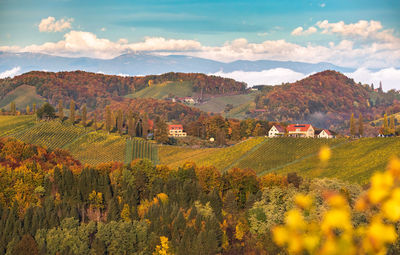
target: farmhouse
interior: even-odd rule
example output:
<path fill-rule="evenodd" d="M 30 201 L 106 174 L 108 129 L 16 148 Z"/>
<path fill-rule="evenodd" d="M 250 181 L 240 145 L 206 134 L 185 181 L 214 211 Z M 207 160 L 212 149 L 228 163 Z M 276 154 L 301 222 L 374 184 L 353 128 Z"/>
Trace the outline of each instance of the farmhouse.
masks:
<path fill-rule="evenodd" d="M 285 127 L 284 127 L 280 125 L 273 125 L 269 131 L 268 133 L 268 137 L 272 138 L 275 137 L 280 137 L 284 136 L 286 131 Z"/>
<path fill-rule="evenodd" d="M 185 132 L 183 132 L 183 126 L 181 125 L 169 125 L 169 136 L 172 137 L 186 137 L 187 135 L 187 133 Z"/>
<path fill-rule="evenodd" d="M 309 124 L 291 124 L 287 126 L 287 131 L 289 136 L 294 137 L 304 137 L 308 138 L 310 137 L 314 137 L 315 133 L 314 128 Z"/>
<path fill-rule="evenodd" d="M 328 130 L 326 129 L 324 129 L 318 132 L 316 132 L 316 137 L 319 138 L 333 138 L 333 137 L 332 133 Z"/>

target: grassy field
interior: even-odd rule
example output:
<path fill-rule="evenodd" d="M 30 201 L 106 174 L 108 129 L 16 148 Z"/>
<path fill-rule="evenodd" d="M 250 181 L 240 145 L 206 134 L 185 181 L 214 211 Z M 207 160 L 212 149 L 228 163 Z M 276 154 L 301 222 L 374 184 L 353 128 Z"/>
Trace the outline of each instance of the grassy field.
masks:
<path fill-rule="evenodd" d="M 167 98 L 170 93 L 174 96 L 181 97 L 192 96 L 193 89 L 193 85 L 191 82 L 185 81 L 183 82 L 166 82 L 159 84 L 155 84 L 150 87 L 147 87 L 143 89 L 136 92 L 137 93 L 127 95 L 126 97 L 131 98 L 149 98 L 162 99 Z"/>
<path fill-rule="evenodd" d="M 4 98 L 0 100 L 0 108 L 5 108 L 3 109 L 9 110 L 10 108 L 10 104 L 13 100 L 16 104 L 17 109 L 20 109 L 25 110 L 27 105 L 28 105 L 32 108 L 33 103 L 36 103 L 38 105 L 42 104 L 46 100 L 40 96 L 36 93 L 36 91 L 35 87 L 26 85 L 23 85 L 18 87 L 14 90 L 7 94 Z"/>
<path fill-rule="evenodd" d="M 216 97 L 209 100 L 203 104 L 196 105 L 195 107 L 196 107 L 203 111 L 208 112 L 223 112 L 227 104 L 232 104 L 234 108 L 235 108 L 239 107 L 243 105 L 247 105 L 251 102 L 253 102 L 255 97 L 258 93 L 252 93 L 248 94 L 242 94 L 238 95 L 226 96 Z"/>
<path fill-rule="evenodd" d="M 393 137 L 395 138 L 365 138 L 342 144 L 332 149 L 332 157 L 326 166 L 321 166 L 318 159 L 317 155 L 312 155 L 311 157 L 293 163 L 275 171 L 275 172 L 285 174 L 294 170 L 304 176 L 311 177 L 333 177 L 363 184 L 366 183 L 371 176 L 376 171 L 382 171 L 385 169 L 390 158 L 394 156 L 400 157 L 400 138 Z"/>

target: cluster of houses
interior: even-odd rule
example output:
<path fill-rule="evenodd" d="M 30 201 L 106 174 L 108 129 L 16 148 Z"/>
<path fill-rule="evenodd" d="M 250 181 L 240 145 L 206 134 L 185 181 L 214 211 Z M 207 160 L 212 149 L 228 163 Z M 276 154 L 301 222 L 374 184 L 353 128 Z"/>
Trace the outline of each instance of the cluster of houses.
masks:
<path fill-rule="evenodd" d="M 290 137 L 319 138 L 334 138 L 334 135 L 329 130 L 325 129 L 319 130 L 315 130 L 314 127 L 310 124 L 291 124 L 286 127 L 279 125 L 273 125 L 269 131 L 267 136 L 271 138 L 276 137 L 281 137 L 286 136 Z"/>
<path fill-rule="evenodd" d="M 171 101 L 173 102 L 177 102 L 189 104 L 195 104 L 199 103 L 199 100 L 197 98 L 189 97 L 176 97 L 172 98 L 166 99 Z"/>

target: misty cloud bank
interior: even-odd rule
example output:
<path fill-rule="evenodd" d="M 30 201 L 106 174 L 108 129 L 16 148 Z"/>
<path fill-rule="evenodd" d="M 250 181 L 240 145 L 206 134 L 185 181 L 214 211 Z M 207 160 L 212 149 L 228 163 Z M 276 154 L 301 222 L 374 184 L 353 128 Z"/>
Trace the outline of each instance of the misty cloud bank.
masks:
<path fill-rule="evenodd" d="M 265 70 L 258 72 L 254 72 L 236 71 L 227 73 L 223 72 L 214 73 L 211 75 L 216 75 L 228 78 L 232 78 L 238 81 L 246 82 L 249 86 L 260 85 L 277 85 L 288 82 L 294 82 L 302 79 L 312 74 L 312 73 L 305 74 L 293 71 L 293 70 L 282 68 Z M 383 87 L 385 91 L 392 89 L 400 90 L 400 69 L 390 68 L 382 69 L 378 71 L 373 71 L 363 68 L 361 68 L 351 73 L 345 73 L 346 76 L 353 78 L 356 82 L 360 82 L 363 84 L 371 84 L 373 83 L 376 88 L 381 80 Z"/>

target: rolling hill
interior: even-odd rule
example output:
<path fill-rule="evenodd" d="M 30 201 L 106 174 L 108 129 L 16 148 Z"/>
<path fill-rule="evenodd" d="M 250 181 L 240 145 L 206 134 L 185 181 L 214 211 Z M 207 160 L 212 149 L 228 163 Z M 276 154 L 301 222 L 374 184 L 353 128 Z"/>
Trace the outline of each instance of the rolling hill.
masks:
<path fill-rule="evenodd" d="M 38 104 L 37 105 L 41 104 L 46 101 L 46 99 L 37 94 L 36 91 L 35 87 L 27 85 L 21 85 L 8 93 L 0 99 L 0 108 L 7 110 L 11 109 L 10 108 L 10 104 L 13 100 L 14 101 L 18 109 L 22 109 L 24 110 L 28 104 L 31 108 L 34 103 Z"/>
<path fill-rule="evenodd" d="M 256 138 L 242 142 L 231 147 L 212 149 L 196 149 L 165 146 L 160 148 L 160 163 L 173 167 L 181 166 L 185 161 L 191 161 L 195 163 L 199 166 L 207 166 L 214 165 L 221 171 L 225 171 L 235 167 L 244 168 L 249 168 L 255 170 L 259 176 L 270 173 L 286 174 L 290 172 L 296 172 L 305 177 L 331 177 L 358 183 L 363 184 L 370 178 L 375 171 L 383 171 L 392 155 L 400 157 L 400 138 L 365 138 L 357 140 L 334 139 L 272 138 Z M 322 145 L 328 145 L 332 150 L 332 157 L 329 162 L 324 168 L 319 164 L 318 153 Z"/>
<path fill-rule="evenodd" d="M 132 153 L 132 144 L 128 142 L 126 138 L 116 134 L 109 134 L 101 130 L 95 131 L 93 129 L 87 128 L 77 125 L 72 125 L 67 121 L 63 123 L 58 120 L 36 122 L 36 118 L 30 115 L 28 116 L 0 116 L 0 137 L 12 137 L 27 143 L 38 145 L 52 150 L 57 149 L 64 149 L 69 151 L 77 159 L 83 163 L 94 164 L 92 165 L 114 161 L 125 162 L 128 157 L 131 160 L 136 157 L 126 153 Z M 140 155 L 140 157 L 147 157 L 146 152 Z M 154 161 L 158 162 L 157 158 L 153 156 Z"/>
<path fill-rule="evenodd" d="M 400 94 L 393 91 L 386 93 L 374 90 L 368 85 L 357 84 L 351 79 L 340 73 L 328 70 L 323 72 L 317 73 L 297 82 L 274 87 L 256 99 L 257 108 L 266 109 L 266 118 L 270 120 L 294 122 L 310 122 L 316 126 L 324 128 L 337 129 L 347 129 L 345 122 L 349 120 L 352 112 L 357 116 L 361 113 L 367 121 L 373 120 L 377 115 L 381 115 L 389 108 L 399 104 Z"/>

